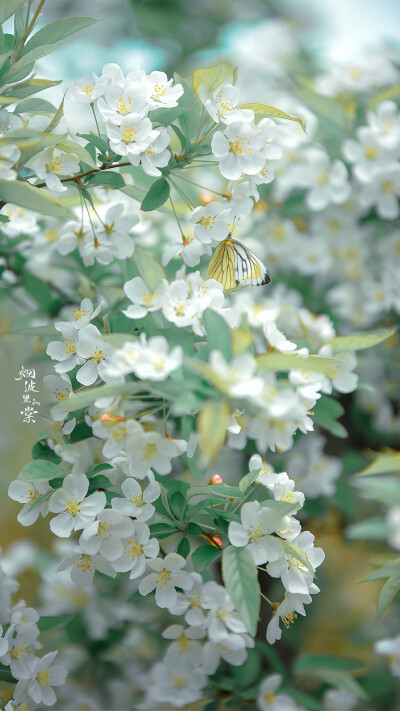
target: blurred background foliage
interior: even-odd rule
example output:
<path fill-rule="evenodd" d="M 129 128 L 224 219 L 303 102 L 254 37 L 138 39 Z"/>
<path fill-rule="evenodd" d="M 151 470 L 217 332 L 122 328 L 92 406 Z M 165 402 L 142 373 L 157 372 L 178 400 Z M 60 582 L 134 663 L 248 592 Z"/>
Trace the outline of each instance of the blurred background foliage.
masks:
<path fill-rule="evenodd" d="M 328 0 L 322 4 L 312 0 L 301 2 L 285 0 L 186 0 L 87 0 L 83 6 L 80 0 L 56 0 L 45 5 L 46 22 L 83 13 L 102 20 L 62 46 L 49 61 L 41 60 L 41 75 L 65 81 L 57 90 L 61 97 L 66 84 L 81 76 L 100 72 L 104 62 L 117 62 L 126 73 L 140 62 L 148 72 L 157 69 L 187 75 L 197 67 L 210 65 L 218 59 L 228 58 L 240 66 L 241 36 L 257 37 L 260 25 L 279 19 L 294 27 L 301 46 L 294 66 L 288 66 L 285 77 L 275 77 L 275 83 L 290 81 L 291 76 L 313 77 L 317 59 L 329 62 L 349 57 L 370 41 L 373 35 L 385 42 L 390 31 L 390 42 L 398 42 L 400 35 L 400 3 L 388 1 L 378 3 L 380 20 L 376 20 L 377 4 L 369 0 Z M 343 529 L 356 507 L 354 490 L 346 483 L 346 477 L 365 466 L 364 450 L 370 445 L 377 450 L 386 444 L 396 446 L 396 437 L 388 441 L 376 434 L 352 407 L 349 397 L 349 409 L 345 424 L 353 435 L 350 441 L 332 438 L 327 451 L 339 457 L 346 450 L 345 470 L 336 495 L 322 518 L 320 498 L 309 502 L 307 527 L 316 535 L 317 542 L 327 554 L 318 583 L 322 590 L 311 609 L 309 624 L 293 626 L 291 636 L 287 635 L 281 650 L 289 659 L 300 644 L 303 654 L 322 653 L 357 659 L 368 667 L 377 661 L 366 641 L 375 639 L 377 634 L 372 625 L 380 583 L 357 584 L 372 571 L 366 561 L 375 555 L 377 560 L 383 557 L 386 549 L 378 542 L 347 542 L 343 536 Z M 2 379 L 2 399 L 0 436 L 2 517 L 0 523 L 2 545 L 7 548 L 14 540 L 28 536 L 44 547 L 50 539 L 47 524 L 42 520 L 27 532 L 16 521 L 19 505 L 6 499 L 8 484 L 30 457 L 30 449 L 41 433 L 40 419 L 34 424 L 23 424 L 20 412 L 22 401 L 20 384 L 14 380 L 22 365 L 29 367 L 38 355 L 35 338 L 3 335 L 0 356 Z M 0 315 L 2 330 L 6 331 L 11 318 L 23 315 L 24 305 L 14 304 Z M 46 372 L 44 363 L 36 368 L 40 402 L 45 403 L 45 394 L 40 379 Z M 391 622 L 389 615 L 379 623 L 379 636 L 391 635 Z M 268 103 L 269 86 L 262 83 L 263 95 L 258 99 Z M 254 75 L 255 93 L 261 86 Z M 29 581 L 23 596 L 29 599 Z M 350 28 L 353 35 L 351 46 L 348 40 Z M 382 358 L 386 346 L 381 343 Z M 258 49 L 247 45 L 250 52 Z M 377 688 L 377 696 L 385 691 Z"/>

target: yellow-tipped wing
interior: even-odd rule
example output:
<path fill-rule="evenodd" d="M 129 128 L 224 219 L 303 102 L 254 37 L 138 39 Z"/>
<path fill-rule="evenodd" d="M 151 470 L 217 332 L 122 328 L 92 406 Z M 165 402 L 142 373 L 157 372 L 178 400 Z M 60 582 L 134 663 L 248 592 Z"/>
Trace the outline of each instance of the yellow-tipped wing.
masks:
<path fill-rule="evenodd" d="M 271 277 L 264 264 L 251 252 L 242 244 L 236 240 L 230 239 L 226 239 L 219 244 L 209 264 L 208 276 L 222 284 L 224 291 L 225 291 L 241 286 L 256 285 L 268 285 L 271 281 Z"/>

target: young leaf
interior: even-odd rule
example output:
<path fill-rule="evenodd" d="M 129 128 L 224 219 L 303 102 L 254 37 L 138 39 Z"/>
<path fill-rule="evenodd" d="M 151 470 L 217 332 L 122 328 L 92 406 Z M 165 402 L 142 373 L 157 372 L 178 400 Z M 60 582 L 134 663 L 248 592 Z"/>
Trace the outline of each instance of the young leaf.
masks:
<path fill-rule="evenodd" d="M 239 614 L 245 623 L 247 627 L 249 634 L 254 637 L 256 633 L 259 614 L 260 600 L 260 589 L 258 580 L 257 569 L 251 554 L 247 548 L 238 548 L 233 546 L 229 546 L 223 550 L 222 563 L 222 574 L 225 585 Z"/>
<path fill-rule="evenodd" d="M 256 356 L 256 360 L 259 368 L 263 369 L 280 371 L 297 370 L 305 370 L 313 372 L 320 372 L 332 378 L 339 374 L 338 370 L 341 370 L 342 360 L 338 358 L 323 356 L 312 355 L 304 357 L 298 354 L 292 353 L 279 353 L 275 351 Z"/>
<path fill-rule="evenodd" d="M 185 558 L 189 557 L 190 551 L 190 544 L 187 538 L 183 537 L 182 538 L 177 548 L 177 553 Z"/>
<path fill-rule="evenodd" d="M 0 24 L 2 24 L 18 10 L 27 0 L 8 0 L 5 2 L 0 2 Z"/>
<path fill-rule="evenodd" d="M 123 177 L 120 173 L 114 171 L 108 170 L 102 170 L 98 172 L 88 176 L 85 181 L 85 184 L 91 186 L 107 186 L 113 189 L 118 189 L 125 186 L 125 181 Z"/>
<path fill-rule="evenodd" d="M 210 462 L 214 460 L 218 452 L 225 440 L 231 416 L 231 412 L 229 404 L 227 400 L 216 400 L 212 399 L 205 402 L 200 411 L 197 420 L 197 431 L 199 438 L 199 445 L 202 451 Z"/>
<path fill-rule="evenodd" d="M 49 460 L 44 460 L 36 459 L 25 465 L 18 474 L 17 479 L 30 482 L 38 481 L 42 480 L 43 481 L 55 478 L 55 477 L 64 476 L 65 472 L 56 464 Z"/>
<path fill-rule="evenodd" d="M 314 573 L 313 567 L 306 553 L 298 546 L 292 542 L 284 539 L 283 544 L 286 554 L 293 558 L 297 560 L 304 566 L 312 573 Z"/>
<path fill-rule="evenodd" d="M 356 333 L 349 336 L 341 337 L 337 336 L 328 343 L 332 347 L 333 353 L 338 353 L 348 351 L 356 351 L 368 348 L 374 346 L 391 337 L 397 332 L 397 328 L 391 328 L 389 329 L 378 329 L 374 331 L 369 331 L 362 333 Z"/>
<path fill-rule="evenodd" d="M 192 561 L 196 571 L 201 572 L 209 567 L 213 561 L 217 559 L 222 553 L 222 550 L 215 546 L 211 545 L 205 545 L 197 548 L 192 554 Z"/>
<path fill-rule="evenodd" d="M 79 159 L 79 160 L 88 165 L 92 168 L 99 168 L 95 162 L 92 158 L 88 151 L 79 144 L 73 141 L 66 140 L 59 144 L 59 148 L 67 153 L 72 153 L 76 155 Z"/>
<path fill-rule="evenodd" d="M 54 216 L 60 218 L 70 218 L 71 216 L 68 210 L 52 196 L 36 187 L 20 180 L 12 181 L 0 180 L 0 200 L 12 203 L 31 210 L 39 212 L 44 215 Z"/>
<path fill-rule="evenodd" d="M 50 43 L 58 42 L 68 36 L 88 27 L 93 24 L 99 22 L 99 20 L 88 17 L 74 17 L 72 18 L 67 18 L 55 21 L 38 30 L 30 39 L 25 46 L 23 53 L 25 54 L 34 48 Z"/>
<path fill-rule="evenodd" d="M 155 291 L 163 279 L 166 279 L 166 275 L 162 266 L 142 248 L 136 245 L 135 250 L 134 259 L 140 275 L 143 279 L 151 292 Z"/>
<path fill-rule="evenodd" d="M 37 623 L 38 628 L 42 632 L 62 627 L 67 624 L 73 619 L 73 615 L 61 615 L 59 616 L 41 616 Z"/>
<path fill-rule="evenodd" d="M 214 311 L 207 309 L 203 315 L 203 321 L 207 337 L 210 350 L 217 349 L 223 354 L 227 361 L 232 360 L 231 333 L 230 328 L 225 319 L 221 315 Z"/>
<path fill-rule="evenodd" d="M 262 104 L 254 103 L 247 103 L 241 105 L 236 108 L 241 109 L 248 109 L 253 110 L 256 117 L 264 118 L 267 117 L 277 118 L 294 121 L 299 123 L 305 133 L 306 133 L 306 125 L 304 119 L 296 116 L 289 115 L 282 111 L 271 106 Z"/>
<path fill-rule="evenodd" d="M 398 572 L 397 574 L 388 578 L 381 589 L 378 598 L 378 602 L 376 615 L 376 619 L 380 619 L 389 606 L 400 589 L 400 575 Z"/>
<path fill-rule="evenodd" d="M 194 90 L 198 98 L 200 99 L 198 90 L 201 85 L 205 85 L 205 86 L 209 92 L 213 92 L 222 86 L 225 79 L 232 75 L 234 69 L 232 64 L 219 61 L 216 65 L 206 68 L 195 70 L 193 73 L 193 84 Z"/>
<path fill-rule="evenodd" d="M 141 204 L 141 210 L 146 212 L 155 210 L 163 205 L 168 200 L 170 193 L 170 186 L 167 180 L 163 176 L 154 182 L 145 196 Z"/>

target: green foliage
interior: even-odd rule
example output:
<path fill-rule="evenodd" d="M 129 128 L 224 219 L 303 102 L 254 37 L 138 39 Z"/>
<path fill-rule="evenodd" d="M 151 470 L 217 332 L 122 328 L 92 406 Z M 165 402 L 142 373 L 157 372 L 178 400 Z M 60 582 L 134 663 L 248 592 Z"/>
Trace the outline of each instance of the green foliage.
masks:
<path fill-rule="evenodd" d="M 361 664 L 351 660 L 341 659 L 338 657 L 330 657 L 326 655 L 310 655 L 305 657 L 300 657 L 294 665 L 294 673 L 297 675 L 305 675 L 317 678 L 329 684 L 335 688 L 343 689 L 355 695 L 360 699 L 366 699 L 367 696 L 361 685 L 353 678 L 352 674 L 353 670 L 360 668 Z"/>
<path fill-rule="evenodd" d="M 9 181 L 0 179 L 0 200 L 7 202 L 13 203 L 27 209 L 37 211 L 44 215 L 62 218 L 70 218 L 71 216 L 68 210 L 55 198 L 32 185 L 21 181 Z"/>
<path fill-rule="evenodd" d="M 145 196 L 141 204 L 141 210 L 145 212 L 156 210 L 164 204 L 168 199 L 170 195 L 170 186 L 168 182 L 164 177 L 161 177 L 155 181 Z"/>
<path fill-rule="evenodd" d="M 260 590 L 257 573 L 257 569 L 252 556 L 247 548 L 237 548 L 233 546 L 229 546 L 224 549 L 222 559 L 222 572 L 224 584 L 228 591 L 239 613 L 246 625 L 249 633 L 253 636 L 256 634 L 259 614 L 260 600 Z"/>
<path fill-rule="evenodd" d="M 192 561 L 195 568 L 199 573 L 205 570 L 222 554 L 222 550 L 216 546 L 210 545 L 205 545 L 197 548 L 192 554 Z"/>
<path fill-rule="evenodd" d="M 349 435 L 343 425 L 336 420 L 344 414 L 344 408 L 336 399 L 323 395 L 313 407 L 314 419 L 317 424 L 328 431 L 335 436 L 341 438 L 345 438 Z"/>
<path fill-rule="evenodd" d="M 204 326 L 206 333 L 208 342 L 209 350 L 217 349 L 223 354 L 227 361 L 232 360 L 231 334 L 231 330 L 225 319 L 219 314 L 209 309 L 204 312 L 203 319 Z"/>
<path fill-rule="evenodd" d="M 162 266 L 141 247 L 136 246 L 134 259 L 140 275 L 147 285 L 150 291 L 154 292 L 161 283 L 163 279 L 166 279 L 166 275 Z"/>
<path fill-rule="evenodd" d="M 43 460 L 39 459 L 35 459 L 24 466 L 18 474 L 17 479 L 30 482 L 41 481 L 47 481 L 56 477 L 65 475 L 63 471 L 57 464 L 50 460 L 46 459 Z"/>
<path fill-rule="evenodd" d="M 73 17 L 54 21 L 37 31 L 26 44 L 22 53 L 24 56 L 35 48 L 51 43 L 52 44 L 56 43 L 69 36 L 100 21 L 89 17 Z"/>
<path fill-rule="evenodd" d="M 219 61 L 216 65 L 203 69 L 198 69 L 193 72 L 193 84 L 194 90 L 198 98 L 200 99 L 199 92 L 199 86 L 204 85 L 208 91 L 212 93 L 222 86 L 231 75 L 233 75 L 234 69 L 232 64 Z"/>
<path fill-rule="evenodd" d="M 256 117 L 261 118 L 266 118 L 266 117 L 283 119 L 297 122 L 302 128 L 306 134 L 306 125 L 304 119 L 294 116 L 288 114 L 278 109 L 271 106 L 266 105 L 257 103 L 247 103 L 239 106 L 238 108 L 243 109 L 249 109 L 253 111 Z"/>
<path fill-rule="evenodd" d="M 337 336 L 329 343 L 334 353 L 339 353 L 347 351 L 356 351 L 365 349 L 374 346 L 391 337 L 397 332 L 397 328 L 392 328 L 390 329 L 379 329 L 375 331 L 371 331 L 357 334 L 356 333 L 349 336 L 339 337 Z"/>
<path fill-rule="evenodd" d="M 212 462 L 215 458 L 218 452 L 225 440 L 227 428 L 229 424 L 231 416 L 231 412 L 229 404 L 226 400 L 216 400 L 212 399 L 205 402 L 201 409 L 197 419 L 197 431 L 199 438 L 199 445 L 206 459 Z"/>

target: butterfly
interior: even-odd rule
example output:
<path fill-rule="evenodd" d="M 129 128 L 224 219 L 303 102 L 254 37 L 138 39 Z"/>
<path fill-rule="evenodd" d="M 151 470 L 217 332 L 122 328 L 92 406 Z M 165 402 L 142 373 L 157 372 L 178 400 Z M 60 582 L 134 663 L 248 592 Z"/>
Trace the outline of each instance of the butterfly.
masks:
<path fill-rule="evenodd" d="M 233 239 L 228 234 L 228 238 L 220 242 L 209 264 L 208 273 L 209 278 L 214 279 L 222 284 L 224 291 L 246 286 L 258 286 L 268 285 L 271 281 L 271 276 L 263 263 L 249 250 L 244 245 L 238 241 Z"/>

